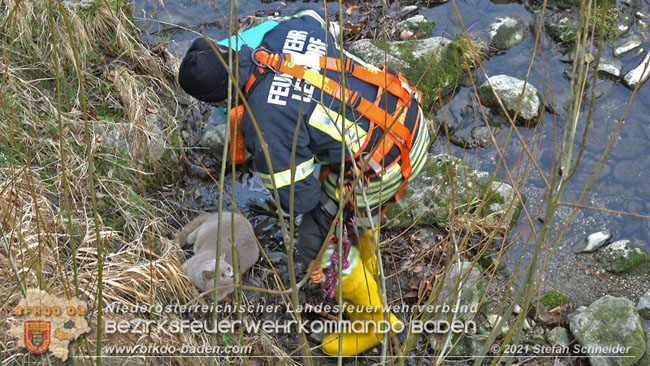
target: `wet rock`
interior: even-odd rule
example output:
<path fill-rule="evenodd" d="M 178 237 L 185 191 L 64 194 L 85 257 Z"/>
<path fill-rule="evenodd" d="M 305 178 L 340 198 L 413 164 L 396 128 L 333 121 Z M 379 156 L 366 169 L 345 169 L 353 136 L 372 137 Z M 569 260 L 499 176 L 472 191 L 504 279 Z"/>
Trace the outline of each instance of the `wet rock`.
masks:
<path fill-rule="evenodd" d="M 408 5 L 403 7 L 400 10 L 400 15 L 401 17 L 405 17 L 412 14 L 417 12 L 419 9 L 420 8 L 416 5 Z"/>
<path fill-rule="evenodd" d="M 642 62 L 635 68 L 627 73 L 624 78 L 624 83 L 630 88 L 635 88 L 637 84 L 645 82 L 650 76 L 650 50 L 646 55 Z"/>
<path fill-rule="evenodd" d="M 567 68 L 569 69 L 565 69 L 562 74 L 564 78 L 565 78 L 569 81 L 573 81 L 576 76 L 573 72 L 572 68 Z"/>
<path fill-rule="evenodd" d="M 435 25 L 433 22 L 427 20 L 424 15 L 416 15 L 403 21 L 398 24 L 399 30 L 412 32 L 416 37 L 425 37 L 430 35 L 432 30 Z"/>
<path fill-rule="evenodd" d="M 577 35 L 577 24 L 575 19 L 569 16 L 563 16 L 558 18 L 552 17 L 548 19 L 545 23 L 545 27 L 550 37 L 557 42 L 561 43 L 565 45 L 571 44 L 574 42 Z"/>
<path fill-rule="evenodd" d="M 496 314 L 492 314 L 487 316 L 488 323 L 493 330 L 502 319 L 502 317 Z M 497 334 L 497 339 L 500 339 L 506 336 L 510 329 L 507 323 L 508 322 L 504 322 L 501 327 L 501 329 L 496 330 Z"/>
<path fill-rule="evenodd" d="M 639 19 L 638 19 L 636 23 L 636 26 L 638 30 L 643 31 L 650 29 L 650 21 Z"/>
<path fill-rule="evenodd" d="M 479 126 L 474 128 L 473 128 L 470 134 L 476 146 L 483 148 L 487 148 L 491 146 L 492 140 L 491 142 L 490 128 L 483 126 Z"/>
<path fill-rule="evenodd" d="M 632 13 L 630 12 L 625 12 L 620 15 L 619 20 L 617 26 L 617 31 L 619 35 L 623 35 L 627 33 L 630 29 L 634 23 L 634 17 Z"/>
<path fill-rule="evenodd" d="M 568 330 L 563 327 L 555 327 L 547 332 L 546 339 L 548 343 L 554 346 L 568 347 L 570 342 Z"/>
<path fill-rule="evenodd" d="M 643 42 L 639 36 L 635 35 L 632 35 L 627 37 L 617 40 L 614 46 L 614 51 L 613 49 L 614 56 L 619 57 L 624 54 L 633 50 L 641 46 Z"/>
<path fill-rule="evenodd" d="M 522 43 L 528 34 L 529 30 L 525 23 L 521 20 L 517 18 L 509 16 L 497 17 L 494 22 L 489 26 L 490 46 L 498 52 L 502 52 L 510 49 Z"/>
<path fill-rule="evenodd" d="M 607 76 L 617 79 L 621 77 L 623 68 L 623 64 L 617 60 L 601 59 L 601 60 L 598 66 L 598 72 Z"/>
<path fill-rule="evenodd" d="M 596 232 L 589 235 L 583 242 L 575 251 L 577 253 L 593 253 L 608 242 L 612 238 L 612 234 L 606 230 Z"/>
<path fill-rule="evenodd" d="M 643 323 L 631 301 L 623 298 L 618 298 L 607 295 L 594 302 L 585 311 L 577 311 L 570 322 L 570 329 L 581 345 L 593 350 L 587 354 L 592 366 L 630 366 L 636 364 L 646 352 L 646 337 L 643 327 Z M 620 347 L 616 350 L 612 348 Z"/>
<path fill-rule="evenodd" d="M 515 191 L 511 185 L 500 181 L 492 181 L 491 190 L 496 198 L 491 200 L 488 207 L 490 214 L 495 214 L 505 222 L 512 222 L 517 219 L 521 209 L 516 203 L 514 206 L 514 211 L 511 207 L 513 202 L 518 202 Z"/>
<path fill-rule="evenodd" d="M 491 77 L 483 84 L 478 89 L 478 94 L 481 99 L 481 103 L 490 108 L 496 111 L 500 111 L 501 109 L 496 97 L 497 94 L 510 115 L 513 116 L 518 106 L 524 85 L 524 81 L 516 78 L 505 75 L 497 75 Z M 541 95 L 534 86 L 528 83 L 524 91 L 518 118 L 523 121 L 530 121 L 536 119 L 542 111 Z"/>
<path fill-rule="evenodd" d="M 216 125 L 205 132 L 200 139 L 199 144 L 202 147 L 206 148 L 213 157 L 221 161 L 226 139 L 227 133 L 227 125 Z"/>
<path fill-rule="evenodd" d="M 446 94 L 452 90 L 460 76 L 465 73 L 462 48 L 458 43 L 442 37 L 432 37 L 419 40 L 407 41 L 389 41 L 364 39 L 353 42 L 349 47 L 350 52 L 361 57 L 364 61 L 376 65 L 381 65 L 385 63 L 390 67 L 401 72 L 410 81 L 422 80 L 418 86 L 423 93 L 425 106 L 429 105 L 440 95 Z"/>
<path fill-rule="evenodd" d="M 465 149 L 488 148 L 492 145 L 488 127 L 483 126 L 479 126 L 471 129 L 468 135 L 465 129 L 457 131 L 450 128 L 450 134 L 449 138 L 452 143 Z M 500 130 L 500 127 L 492 127 L 493 132 L 496 136 Z"/>
<path fill-rule="evenodd" d="M 441 306 L 437 309 L 444 309 L 444 304 L 451 310 L 436 312 L 437 319 L 447 319 L 454 315 L 460 320 L 468 320 L 473 319 L 478 309 L 479 303 L 483 295 L 483 280 L 478 266 L 470 262 L 462 262 L 460 266 L 456 263 L 452 265 L 434 303 Z M 454 312 L 454 307 L 458 304 L 458 308 Z"/>
<path fill-rule="evenodd" d="M 466 212 L 475 212 L 485 197 L 489 200 L 482 206 L 481 216 L 492 216 L 496 220 L 501 219 L 504 226 L 511 224 L 517 220 L 521 205 L 508 188 L 508 184 L 495 181 L 501 189 L 496 189 L 494 184 L 490 185 L 490 173 L 475 170 L 459 159 L 446 154 L 428 155 L 428 160 L 421 174 L 410 183 L 405 190 L 402 198 L 395 204 L 388 208 L 386 225 L 393 229 L 403 229 L 412 225 L 424 226 L 443 225 L 447 223 L 450 210 L 455 210 L 459 213 Z"/>
<path fill-rule="evenodd" d="M 617 83 L 613 80 L 604 80 L 602 79 L 598 81 L 598 82 L 595 89 L 594 94 L 596 98 L 600 98 L 608 94 L 608 93 L 616 84 Z M 605 176 L 605 174 L 602 175 Z"/>
<path fill-rule="evenodd" d="M 444 123 L 446 128 L 444 130 L 452 143 L 465 149 L 486 148 L 490 147 L 492 143 L 490 132 L 497 138 L 502 128 L 507 122 L 505 117 L 479 104 L 475 94 L 469 92 L 469 89 L 465 89 L 456 94 L 452 101 L 448 104 L 448 108 L 438 110 L 436 116 Z"/>
<path fill-rule="evenodd" d="M 563 55 L 560 59 L 561 62 L 568 63 L 573 63 L 575 58 L 579 56 L 577 53 L 575 48 L 573 48 L 563 53 Z M 586 64 L 590 64 L 595 61 L 595 57 L 591 52 L 587 52 L 584 56 L 583 62 Z"/>
<path fill-rule="evenodd" d="M 595 257 L 599 262 L 605 265 L 608 270 L 617 273 L 630 271 L 639 265 L 648 261 L 648 254 L 642 249 L 643 245 L 640 243 L 632 242 L 629 240 L 620 240 L 606 246 L 597 253 Z"/>
<path fill-rule="evenodd" d="M 641 297 L 637 305 L 637 309 L 641 317 L 645 319 L 650 320 L 650 290 L 649 290 L 642 296 Z"/>
<path fill-rule="evenodd" d="M 637 19 L 636 23 L 636 27 L 638 31 L 645 31 L 649 29 L 650 29 L 650 15 L 645 14 L 641 12 L 636 12 L 635 15 Z"/>

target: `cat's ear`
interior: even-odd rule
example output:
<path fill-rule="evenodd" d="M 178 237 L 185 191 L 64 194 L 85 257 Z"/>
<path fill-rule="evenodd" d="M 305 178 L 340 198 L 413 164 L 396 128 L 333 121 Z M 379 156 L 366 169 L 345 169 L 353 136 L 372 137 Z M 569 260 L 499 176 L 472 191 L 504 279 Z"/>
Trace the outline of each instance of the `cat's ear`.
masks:
<path fill-rule="evenodd" d="M 221 253 L 220 258 L 219 256 L 220 262 L 226 262 L 225 255 L 225 253 Z"/>
<path fill-rule="evenodd" d="M 206 281 L 213 280 L 215 276 L 215 274 L 214 270 L 204 270 L 202 273 L 202 277 L 203 281 Z"/>

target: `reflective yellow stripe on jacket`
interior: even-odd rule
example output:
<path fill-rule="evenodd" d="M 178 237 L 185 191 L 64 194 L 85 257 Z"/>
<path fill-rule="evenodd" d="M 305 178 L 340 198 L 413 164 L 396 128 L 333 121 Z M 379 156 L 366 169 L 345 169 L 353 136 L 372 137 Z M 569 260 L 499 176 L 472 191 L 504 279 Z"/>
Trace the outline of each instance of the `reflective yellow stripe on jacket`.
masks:
<path fill-rule="evenodd" d="M 356 123 L 347 119 L 344 119 L 342 115 L 318 103 L 310 116 L 309 125 L 317 129 L 326 134 L 336 141 L 342 141 L 342 134 L 345 129 L 346 140 L 347 146 L 351 149 L 353 154 L 357 153 L 366 140 L 367 132 Z"/>
<path fill-rule="evenodd" d="M 295 182 L 302 180 L 310 176 L 313 172 L 315 168 L 314 159 L 312 156 L 312 158 L 296 166 L 295 175 Z M 291 168 L 283 171 L 277 172 L 274 173 L 274 179 L 276 186 L 278 189 L 282 187 L 287 186 L 291 184 Z M 264 185 L 269 189 L 273 189 L 273 182 L 270 174 L 259 174 L 262 180 Z"/>
<path fill-rule="evenodd" d="M 372 208 L 378 206 L 380 202 L 385 203 L 395 195 L 399 189 L 403 178 L 400 163 L 395 163 L 381 175 L 381 180 L 376 180 L 369 183 L 361 182 L 363 186 L 356 189 L 364 189 L 368 206 Z M 431 141 L 430 137 L 427 130 L 427 123 L 422 115 L 418 128 L 418 131 L 416 139 L 409 153 L 413 170 L 410 179 L 414 179 L 422 170 L 426 162 L 426 154 Z M 331 174 L 324 183 L 326 194 L 331 198 L 335 200 L 339 199 L 338 189 L 339 187 L 338 176 Z M 359 190 L 356 199 L 356 204 L 358 208 L 366 208 L 366 202 Z"/>

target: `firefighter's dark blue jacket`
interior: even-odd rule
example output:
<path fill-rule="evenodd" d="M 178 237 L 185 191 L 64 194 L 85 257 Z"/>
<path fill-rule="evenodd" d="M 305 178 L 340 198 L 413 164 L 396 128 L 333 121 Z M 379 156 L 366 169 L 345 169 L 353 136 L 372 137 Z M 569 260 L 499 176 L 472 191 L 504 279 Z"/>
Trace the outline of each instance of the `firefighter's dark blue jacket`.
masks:
<path fill-rule="evenodd" d="M 341 135 L 344 120 L 339 102 L 310 84 L 304 84 L 290 76 L 266 72 L 258 78 L 246 97 L 268 147 L 276 184 L 278 188 L 282 206 L 288 208 L 289 204 L 291 175 L 290 170 L 292 147 L 297 125 L 300 124 L 295 155 L 295 181 L 294 208 L 296 213 L 305 213 L 316 207 L 320 201 L 322 188 L 333 199 L 337 200 L 338 176 L 333 173 L 322 185 L 314 173 L 316 164 L 330 165 L 335 171 L 340 165 L 342 152 Z M 326 28 L 326 22 L 314 11 L 303 11 L 278 24 L 264 34 L 260 46 L 272 53 L 285 54 L 312 54 L 318 56 L 340 57 L 335 37 Z M 365 199 L 358 195 L 357 205 L 363 208 L 367 203 L 372 207 L 391 198 L 397 191 L 403 179 L 399 164 L 390 165 L 401 153 L 395 145 L 385 159 L 386 170 L 377 178 L 364 182 Z M 414 134 L 413 147 L 410 154 L 414 177 L 420 172 L 426 160 L 426 153 L 430 140 L 424 120 L 419 122 L 417 131 L 413 131 L 419 112 L 418 104 L 412 102 L 404 123 Z M 272 189 L 273 185 L 259 139 L 249 114 L 245 113 L 240 126 L 247 150 L 253 154 L 255 165 L 268 189 Z M 345 113 L 347 157 L 355 154 L 364 143 L 370 123 L 357 112 L 347 107 Z M 251 58 L 252 48 L 245 45 L 240 48 L 239 61 L 239 79 L 242 90 L 256 67 Z M 350 77 L 344 84 L 370 101 L 375 101 L 379 88 Z M 382 99 L 379 105 L 391 113 L 395 112 L 397 99 L 390 94 Z M 366 150 L 370 151 L 383 133 L 373 133 Z M 339 81 L 339 73 L 325 70 L 317 70 L 335 81 Z M 359 64 L 364 62 L 351 55 L 345 54 Z"/>

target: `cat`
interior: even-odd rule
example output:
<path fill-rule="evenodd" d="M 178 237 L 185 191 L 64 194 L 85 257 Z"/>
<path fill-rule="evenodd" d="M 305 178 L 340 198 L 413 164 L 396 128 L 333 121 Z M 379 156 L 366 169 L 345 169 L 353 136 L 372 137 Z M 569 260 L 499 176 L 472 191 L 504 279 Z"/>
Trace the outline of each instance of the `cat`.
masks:
<path fill-rule="evenodd" d="M 219 270 L 219 286 L 233 285 L 233 254 L 232 235 L 231 229 L 233 222 L 231 213 L 223 211 L 221 219 L 221 252 L 218 256 L 216 247 L 219 224 L 217 213 L 208 213 L 200 215 L 182 228 L 178 238 L 181 245 L 192 244 L 194 253 L 181 267 L 192 281 L 194 285 L 202 291 L 207 291 L 214 288 L 214 280 L 215 276 L 214 269 L 217 257 L 220 261 Z M 259 258 L 259 250 L 252 226 L 247 220 L 236 213 L 234 217 L 235 249 L 235 260 L 239 260 L 239 272 L 240 276 L 253 266 Z M 219 291 L 219 301 L 234 291 L 232 287 Z"/>

